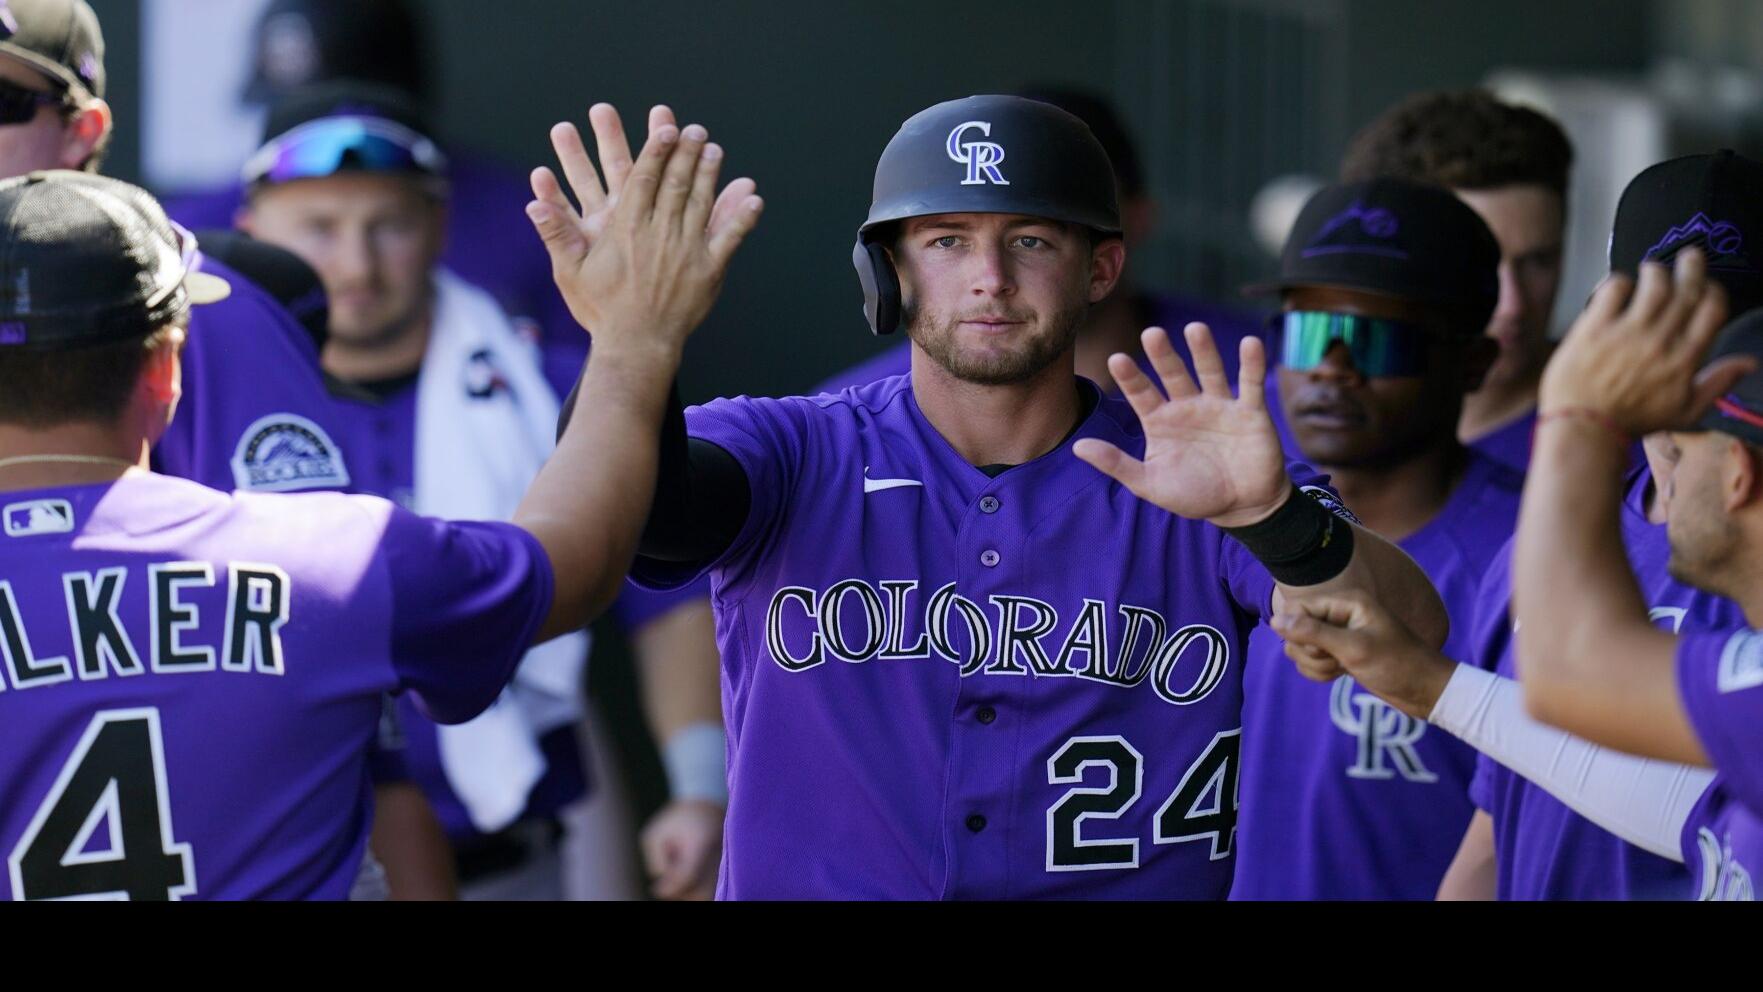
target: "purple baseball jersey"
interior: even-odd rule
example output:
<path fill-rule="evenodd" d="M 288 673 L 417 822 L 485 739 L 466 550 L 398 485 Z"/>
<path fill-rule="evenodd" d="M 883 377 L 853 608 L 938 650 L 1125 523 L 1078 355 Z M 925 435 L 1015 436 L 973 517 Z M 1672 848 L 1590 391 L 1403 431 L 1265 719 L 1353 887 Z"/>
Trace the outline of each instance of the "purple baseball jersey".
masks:
<path fill-rule="evenodd" d="M 1475 809 L 1467 796 L 1477 756 L 1470 746 L 1383 703 L 1347 676 L 1325 685 L 1305 679 L 1285 656 L 1283 639 L 1264 626 L 1252 633 L 1245 668 L 1242 797 L 1237 864 L 1231 899 L 1432 900 Z M 1514 531 L 1523 476 L 1472 451 L 1469 466 L 1445 505 L 1423 528 L 1398 543 L 1434 582 L 1453 622 L 1444 654 L 1457 659 L 1469 655 L 1475 595 L 1490 560 Z"/>
<path fill-rule="evenodd" d="M 523 210 L 532 197 L 524 173 L 478 155 L 449 149 L 450 194 L 447 239 L 441 263 L 472 284 L 486 289 L 519 324 L 527 325 L 540 335 L 547 377 L 566 394 L 581 366 L 588 346 L 586 335 L 574 321 L 551 279 L 549 258 Z M 237 184 L 220 189 L 162 197 L 168 215 L 189 229 L 232 227 L 243 198 Z"/>
<path fill-rule="evenodd" d="M 1476 451 L 1521 473 L 1528 471 L 1537 413 L 1534 408 L 1518 419 L 1484 434 L 1469 443 Z"/>
<path fill-rule="evenodd" d="M 1192 372 L 1192 360 L 1182 332 L 1186 324 L 1195 321 L 1207 323 L 1213 333 L 1229 378 L 1234 387 L 1239 366 L 1239 342 L 1248 337 L 1264 337 L 1262 325 L 1256 317 L 1242 311 L 1190 297 L 1158 294 L 1143 294 L 1139 299 L 1142 319 L 1147 327 L 1156 326 L 1166 328 L 1177 353 Z M 832 393 L 910 372 L 911 343 L 903 342 L 831 377 L 816 386 L 812 393 Z M 1134 354 L 1144 372 L 1155 380 L 1155 374 L 1144 355 Z M 1107 382 L 1106 386 L 1112 393 L 1113 385 Z"/>
<path fill-rule="evenodd" d="M 1497 865 L 1497 896 L 1502 900 L 1593 900 L 1682 899 L 1690 887 L 1684 866 L 1638 849 L 1578 815 L 1544 790 L 1488 758 L 1479 754 L 1470 798 L 1493 819 Z M 1666 570 L 1669 548 L 1664 526 L 1648 522 L 1646 508 L 1653 477 L 1644 466 L 1630 474 L 1620 526 L 1630 562 L 1655 624 L 1688 634 L 1729 628 L 1744 622 L 1736 604 L 1674 581 Z M 1478 597 L 1471 662 L 1516 678 L 1510 614 L 1512 545 L 1508 544 L 1493 561 Z"/>
<path fill-rule="evenodd" d="M 1752 901 L 1755 897 L 1752 871 L 1763 865 L 1763 747 L 1763 640 L 1763 633 L 1748 628 L 1683 637 L 1678 648 L 1678 680 L 1683 704 L 1698 737 L 1717 771 L 1716 779 L 1690 814 L 1683 833 L 1683 851 L 1693 879 L 1692 893 L 1700 900 Z"/>
<path fill-rule="evenodd" d="M 551 567 L 536 540 L 509 524 L 445 523 L 413 516 L 380 499 L 334 494 L 223 494 L 184 480 L 134 474 L 114 484 L 0 493 L 6 553 L 0 560 L 0 720 L 7 728 L 7 759 L 0 763 L 0 847 L 8 856 L 10 898 L 344 899 L 362 863 L 372 809 L 368 757 L 388 691 L 413 690 L 438 720 L 467 720 L 495 699 L 552 605 Z"/>
<path fill-rule="evenodd" d="M 753 503 L 742 533 L 709 569 L 723 664 L 731 797 L 719 887 L 720 897 L 880 899 L 1100 897 L 1216 900 L 1228 892 L 1235 842 L 1243 651 L 1249 631 L 1269 607 L 1274 581 L 1257 561 L 1215 527 L 1179 518 L 1142 501 L 1071 455 L 1074 440 L 1094 436 L 1142 454 L 1145 439 L 1125 402 L 1102 397 L 1071 438 L 1040 459 L 990 475 L 964 461 L 923 417 L 906 376 L 813 398 L 725 399 L 687 410 L 688 433 L 726 449 L 746 472 Z M 639 558 L 636 579 L 662 587 L 696 578 L 693 571 Z M 1292 466 L 1293 480 L 1314 487 L 1322 481 L 1304 466 Z"/>
<path fill-rule="evenodd" d="M 346 459 L 336 440 L 337 424 L 314 344 L 303 328 L 267 293 L 215 260 L 202 257 L 198 268 L 224 278 L 233 288 L 229 299 L 194 309 L 182 357 L 183 395 L 171 424 L 152 452 L 155 470 L 225 491 L 237 489 L 273 492 L 345 489 L 351 481 Z"/>

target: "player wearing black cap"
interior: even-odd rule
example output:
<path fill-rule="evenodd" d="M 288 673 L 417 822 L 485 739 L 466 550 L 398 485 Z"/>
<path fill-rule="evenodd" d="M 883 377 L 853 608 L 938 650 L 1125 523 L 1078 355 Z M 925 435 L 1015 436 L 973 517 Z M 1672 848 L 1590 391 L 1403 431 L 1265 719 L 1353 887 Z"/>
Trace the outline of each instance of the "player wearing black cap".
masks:
<path fill-rule="evenodd" d="M 11 176 L 50 167 L 96 170 L 111 132 L 113 115 L 105 101 L 104 43 L 95 14 L 84 0 L 13 0 L 0 9 L 0 176 Z"/>
<path fill-rule="evenodd" d="M 1074 341 L 1088 309 L 1114 289 L 1124 258 L 1111 164 L 1082 121 L 1043 102 L 982 95 L 936 105 L 908 119 L 881 154 L 873 207 L 852 251 L 872 327 L 906 332 L 913 344 L 911 372 L 825 397 L 721 400 L 670 416 L 663 434 L 664 464 L 634 578 L 664 588 L 710 573 L 717 603 L 731 744 L 729 830 L 718 895 L 731 898 L 1223 897 L 1233 855 L 1242 640 L 1269 603 L 1333 588 L 1375 589 L 1412 626 L 1441 641 L 1445 623 L 1435 592 L 1406 556 L 1324 508 L 1307 468 L 1287 467 L 1263 404 L 1260 342 L 1242 348 L 1243 396 L 1234 400 L 1206 328 L 1188 327 L 1200 384 L 1188 377 L 1163 330 L 1147 331 L 1144 344 L 1171 400 L 1122 354 L 1109 362 L 1126 400 L 1112 399 L 1075 375 Z M 585 231 L 602 231 L 608 193 L 626 193 L 624 136 L 608 107 L 593 113 L 608 184 L 603 187 L 578 144 L 557 142 L 587 216 L 577 226 L 542 224 L 566 299 L 591 329 L 593 294 L 570 275 Z M 537 173 L 534 188 L 550 215 L 574 216 L 553 176 Z M 672 123 L 659 107 L 650 127 Z"/>
<path fill-rule="evenodd" d="M 1327 187 L 1306 203 L 1286 244 L 1277 283 L 1283 310 L 1274 333 L 1280 401 L 1302 458 L 1318 466 L 1369 528 L 1410 553 L 1441 594 L 1452 621 L 1446 654 L 1464 653 L 1481 575 L 1515 525 L 1522 475 L 1457 440 L 1464 396 L 1477 387 L 1497 348 L 1482 332 L 1497 297 L 1498 244 L 1475 212 L 1444 188 L 1385 178 Z M 1317 686 L 1279 660 L 1283 645 L 1271 631 L 1255 632 L 1246 663 L 1242 843 L 1232 895 L 1236 899 L 1432 899 L 1474 809 L 1466 796 L 1476 752 L 1379 701 L 1348 678 Z"/>

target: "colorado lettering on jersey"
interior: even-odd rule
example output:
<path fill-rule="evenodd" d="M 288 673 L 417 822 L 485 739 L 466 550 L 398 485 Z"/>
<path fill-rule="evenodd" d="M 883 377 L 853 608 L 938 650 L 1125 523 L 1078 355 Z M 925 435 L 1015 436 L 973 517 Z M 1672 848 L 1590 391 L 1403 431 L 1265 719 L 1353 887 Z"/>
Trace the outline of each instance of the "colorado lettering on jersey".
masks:
<path fill-rule="evenodd" d="M 851 663 L 940 659 L 957 665 L 963 678 L 979 675 L 1079 678 L 1128 690 L 1148 681 L 1159 698 L 1176 707 L 1197 703 L 1223 681 L 1230 662 L 1230 639 L 1211 625 L 1191 624 L 1176 628 L 1162 615 L 1147 608 L 1086 598 L 1074 609 L 1075 617 L 1060 636 L 1061 612 L 1052 604 L 1029 596 L 993 595 L 986 600 L 991 610 L 957 592 L 954 582 L 937 589 L 914 607 L 913 596 L 920 593 L 918 580 L 884 580 L 874 584 L 853 577 L 822 590 L 789 585 L 774 592 L 767 610 L 766 641 L 771 660 L 788 672 L 803 673 L 833 660 Z M 915 637 L 910 637 L 908 617 L 919 620 Z"/>
<path fill-rule="evenodd" d="M 226 565 L 227 598 L 224 624 L 204 642 L 195 634 L 205 625 L 202 611 L 190 598 L 194 590 L 218 584 L 214 566 L 207 562 L 159 562 L 136 570 L 120 567 L 63 573 L 61 583 L 71 656 L 39 656 L 37 646 L 50 643 L 51 631 L 25 629 L 19 591 L 7 580 L 0 583 L 0 691 L 30 689 L 77 680 L 88 682 L 112 677 L 216 671 L 283 675 L 285 668 L 281 630 L 289 619 L 292 590 L 288 574 L 274 565 L 231 562 Z M 147 629 L 145 638 L 127 628 L 120 615 L 126 596 L 146 599 Z"/>

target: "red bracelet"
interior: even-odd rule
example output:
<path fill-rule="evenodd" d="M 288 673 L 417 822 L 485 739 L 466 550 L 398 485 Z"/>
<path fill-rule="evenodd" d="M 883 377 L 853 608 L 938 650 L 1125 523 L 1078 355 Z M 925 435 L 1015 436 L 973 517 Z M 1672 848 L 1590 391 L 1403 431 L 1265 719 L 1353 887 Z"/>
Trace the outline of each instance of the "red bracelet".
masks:
<path fill-rule="evenodd" d="M 1545 424 L 1552 420 L 1569 419 L 1585 420 L 1597 425 L 1618 441 L 1619 445 L 1625 449 L 1634 445 L 1634 438 L 1621 429 L 1617 423 L 1607 415 L 1590 407 L 1568 406 L 1538 414 L 1533 430 L 1533 445 L 1535 436 Z"/>

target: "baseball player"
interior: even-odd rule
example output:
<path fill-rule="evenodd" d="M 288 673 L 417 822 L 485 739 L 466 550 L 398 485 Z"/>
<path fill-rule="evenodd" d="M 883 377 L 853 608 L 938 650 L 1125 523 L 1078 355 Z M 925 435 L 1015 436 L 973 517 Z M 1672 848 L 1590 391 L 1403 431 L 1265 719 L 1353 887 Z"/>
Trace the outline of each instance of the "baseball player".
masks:
<path fill-rule="evenodd" d="M 1429 575 L 1453 620 L 1447 655 L 1466 657 L 1477 588 L 1486 567 L 1514 530 L 1523 475 L 1458 441 L 1460 411 L 1495 357 L 1497 346 L 1484 333 L 1499 293 L 1500 245 L 1476 213 L 1443 187 L 1385 178 L 1326 187 L 1307 202 L 1287 242 L 1276 284 L 1284 307 L 1278 340 L 1278 395 L 1303 459 L 1317 466 L 1369 529 L 1397 543 Z M 1233 899 L 1433 899 L 1473 812 L 1467 792 L 1476 751 L 1391 707 L 1347 678 L 1316 685 L 1282 660 L 1284 645 L 1270 629 L 1258 627 L 1251 636 L 1244 671 L 1242 807 Z"/>
<path fill-rule="evenodd" d="M 346 446 L 360 454 L 351 487 L 430 514 L 499 520 L 512 510 L 549 447 L 558 408 L 531 347 L 489 295 L 438 266 L 450 188 L 446 161 L 413 103 L 396 90 L 345 81 L 296 91 L 272 106 L 261 148 L 245 167 L 249 193 L 239 224 L 258 237 L 298 252 L 322 274 L 333 302 L 326 370 L 358 389 L 340 399 Z M 615 885 L 629 859 L 624 836 L 595 836 L 578 734 L 587 639 L 584 635 L 534 651 L 503 703 L 460 729 L 440 729 L 407 697 L 397 701 L 413 774 L 428 793 L 457 851 L 460 876 L 467 898 L 610 898 L 637 894 Z M 654 691 L 699 703 L 689 720 L 668 729 L 696 740 L 695 726 L 718 727 L 712 628 L 706 616 L 694 611 L 704 651 L 682 653 L 701 664 L 682 669 L 676 655 L 640 657 L 644 666 L 672 678 Z M 713 866 L 718 823 L 684 813 L 718 797 L 682 792 L 664 816 L 685 844 Z M 633 591 L 621 597 L 615 615 L 635 628 L 658 622 L 704 595 L 690 589 L 664 597 Z M 657 646 L 638 629 L 635 644 L 681 651 L 680 641 Z M 687 776 L 674 774 L 675 785 L 692 786 Z"/>
<path fill-rule="evenodd" d="M 708 311 L 728 260 L 761 209 L 749 183 L 707 227 L 720 155 L 705 156 L 702 128 L 656 132 L 632 168 L 611 229 L 569 274 L 590 296 L 597 344 L 584 377 L 596 400 L 575 418 L 511 524 L 429 521 L 367 496 L 227 494 L 144 471 L 146 450 L 177 402 L 177 346 L 188 305 L 218 298 L 225 284 L 192 270 L 168 221 L 145 193 L 111 180 L 70 173 L 36 174 L 0 186 L 0 237 L 7 245 L 0 325 L 0 536 L 10 552 L 0 558 L 0 712 L 10 743 L 0 769 L 0 836 L 11 898 L 342 898 L 356 879 L 368 828 L 366 755 L 386 691 L 410 688 L 440 720 L 467 719 L 494 699 L 528 645 L 574 628 L 615 598 L 651 494 L 660 417 L 684 339 Z"/>
<path fill-rule="evenodd" d="M 853 252 L 876 331 L 906 330 L 913 344 L 911 373 L 820 398 L 719 400 L 667 418 L 658 486 L 634 577 L 661 588 L 712 575 L 730 736 L 730 807 L 718 895 L 725 898 L 1222 898 L 1229 889 L 1236 830 L 1243 651 L 1249 628 L 1283 601 L 1337 588 L 1367 589 L 1436 645 L 1447 623 L 1431 584 L 1402 552 L 1326 508 L 1334 499 L 1307 468 L 1287 468 L 1262 401 L 1264 358 L 1258 340 L 1242 348 L 1241 398 L 1234 398 L 1205 327 L 1187 328 L 1200 381 L 1190 380 L 1161 329 L 1143 337 L 1168 398 L 1123 354 L 1109 363 L 1126 399 L 1110 399 L 1074 373 L 1073 342 L 1088 309 L 1112 292 L 1125 258 L 1109 160 L 1084 124 L 1055 106 L 1010 96 L 978 96 L 936 105 L 908 120 L 881 155 L 872 207 Z M 606 187 L 570 132 L 555 145 L 587 214 L 575 216 L 549 171 L 533 177 L 560 286 L 582 325 L 593 328 L 594 293 L 570 274 L 613 194 L 628 196 L 623 133 L 610 107 L 593 111 Z"/>
<path fill-rule="evenodd" d="M 1130 266 L 1111 295 L 1091 309 L 1078 337 L 1076 359 L 1078 374 L 1112 391 L 1113 384 L 1106 367 L 1107 358 L 1116 351 L 1135 355 L 1147 377 L 1155 373 L 1141 350 L 1139 335 L 1146 326 L 1180 328 L 1193 321 L 1207 324 L 1215 339 L 1228 380 L 1236 380 L 1238 345 L 1242 338 L 1262 335 L 1260 316 L 1190 296 L 1147 291 L 1133 285 Z M 1088 91 L 1035 84 L 1018 91 L 1016 95 L 1049 103 L 1087 123 L 1115 169 L 1123 242 L 1130 254 L 1153 234 L 1160 206 L 1146 179 L 1136 144 L 1115 109 L 1105 99 Z M 831 393 L 910 371 L 911 343 L 903 342 L 818 384 L 812 393 Z M 1172 342 L 1191 371 L 1192 362 L 1183 339 Z"/>
<path fill-rule="evenodd" d="M 1485 755 L 1478 763 L 1470 794 L 1479 808 L 1441 888 L 1441 897 L 1515 900 L 1640 898 L 1681 893 L 1686 883 L 1682 866 L 1629 844 L 1573 812 L 1549 792 Z M 1610 239 L 1611 270 L 1634 276 L 1644 260 L 1671 261 L 1681 248 L 1708 245 L 1710 233 L 1723 224 L 1749 227 L 1763 222 L 1755 207 L 1763 193 L 1763 164 L 1729 153 L 1681 157 L 1647 169 L 1631 182 L 1620 199 Z M 1647 437 L 1645 461 L 1627 476 L 1621 530 L 1628 557 L 1655 622 L 1674 633 L 1691 634 L 1724 629 L 1741 618 L 1737 604 L 1676 580 L 1667 569 L 1666 499 L 1678 449 L 1668 434 Z M 1517 678 L 1511 633 L 1511 565 L 1509 548 L 1495 560 L 1479 594 L 1472 660 L 1506 677 Z M 1763 279 L 1754 266 L 1737 264 L 1730 255 L 1709 274 L 1724 287 L 1735 313 L 1763 305 Z"/>
<path fill-rule="evenodd" d="M 1313 601 L 1275 621 L 1289 639 L 1319 649 L 1409 713 L 1427 713 L 1625 842 L 1690 867 L 1690 884 L 1674 893 L 1644 890 L 1629 895 L 1748 901 L 1756 895 L 1751 873 L 1763 859 L 1763 794 L 1756 786 L 1759 658 L 1756 633 L 1742 620 L 1700 633 L 1675 634 L 1646 600 L 1617 538 L 1630 433 L 1670 430 L 1681 454 L 1671 473 L 1668 521 L 1671 571 L 1706 590 L 1736 598 L 1750 618 L 1750 533 L 1757 528 L 1753 479 L 1763 406 L 1763 316 L 1754 311 L 1727 328 L 1711 365 L 1700 367 L 1726 311 L 1725 293 L 1708 276 L 1706 249 L 1693 246 L 1677 253 L 1673 272 L 1649 260 L 1636 281 L 1616 275 L 1597 291 L 1552 361 L 1542 383 L 1539 434 L 1512 565 L 1522 701 L 1512 680 L 1457 664 L 1415 644 L 1381 609 L 1350 598 Z M 1569 732 L 1540 727 L 1522 709 Z M 1326 678 L 1325 666 L 1305 665 L 1308 673 Z"/>
<path fill-rule="evenodd" d="M 1482 89 L 1425 92 L 1406 99 L 1371 122 L 1354 137 L 1343 159 L 1342 180 L 1350 182 L 1390 176 L 1449 187 L 1483 219 L 1500 245 L 1499 299 L 1485 330 L 1500 350 L 1481 386 L 1465 398 L 1459 434 L 1465 444 L 1522 472 L 1529 458 L 1538 384 L 1551 349 L 1550 323 L 1560 282 L 1572 146 L 1559 124 L 1536 110 L 1507 103 Z"/>

